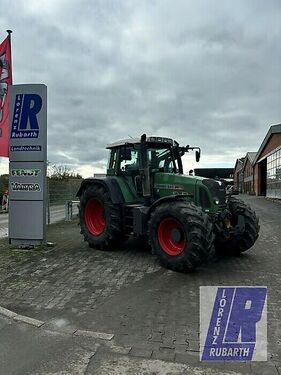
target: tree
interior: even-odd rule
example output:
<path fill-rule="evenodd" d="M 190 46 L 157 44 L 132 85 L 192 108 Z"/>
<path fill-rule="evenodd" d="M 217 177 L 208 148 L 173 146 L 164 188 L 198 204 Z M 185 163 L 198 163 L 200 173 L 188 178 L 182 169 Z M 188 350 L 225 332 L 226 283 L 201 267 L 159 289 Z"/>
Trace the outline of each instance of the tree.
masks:
<path fill-rule="evenodd" d="M 53 165 L 48 165 L 48 170 L 47 174 L 50 179 L 57 180 L 79 179 L 82 179 L 82 176 L 69 167 L 65 165 L 61 165 L 51 164 Z"/>

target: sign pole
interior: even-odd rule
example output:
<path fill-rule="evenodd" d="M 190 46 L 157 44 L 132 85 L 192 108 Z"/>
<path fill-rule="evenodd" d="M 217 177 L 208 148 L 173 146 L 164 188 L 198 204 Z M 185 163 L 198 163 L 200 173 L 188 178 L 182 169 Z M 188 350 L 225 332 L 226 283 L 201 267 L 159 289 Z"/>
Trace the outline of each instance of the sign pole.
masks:
<path fill-rule="evenodd" d="M 47 86 L 40 84 L 27 84 L 25 85 L 14 85 L 10 86 L 10 95 L 9 99 L 10 109 L 10 144 L 9 148 L 10 156 L 9 179 L 10 204 L 9 209 L 9 240 L 11 244 L 20 245 L 39 245 L 46 242 L 46 212 L 47 190 L 46 182 L 47 162 Z"/>

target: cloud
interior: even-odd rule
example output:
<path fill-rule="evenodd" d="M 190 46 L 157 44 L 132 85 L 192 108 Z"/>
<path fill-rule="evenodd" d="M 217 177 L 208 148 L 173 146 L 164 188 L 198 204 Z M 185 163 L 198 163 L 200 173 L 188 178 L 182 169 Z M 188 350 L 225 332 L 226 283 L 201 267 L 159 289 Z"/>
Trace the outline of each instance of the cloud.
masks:
<path fill-rule="evenodd" d="M 199 145 L 202 149 L 202 161 L 198 166 L 234 166 L 235 159 L 249 151 L 257 150 L 271 123 L 280 123 L 281 115 L 280 99 L 281 85 L 281 51 L 279 47 L 281 32 L 281 6 L 279 1 L 271 0 L 265 3 L 260 0 L 254 2 L 244 1 L 228 2 L 208 1 L 119 1 L 115 0 L 97 1 L 23 1 L 11 2 L 2 0 L 0 20 L 3 31 L 7 28 L 13 29 L 13 55 L 14 83 L 45 83 L 48 87 L 48 159 L 53 163 L 65 164 L 78 169 L 85 175 L 105 167 L 107 155 L 104 145 L 115 140 L 139 135 L 143 133 L 168 136 L 172 136 L 183 144 Z M 186 169 L 194 166 L 194 156 L 187 158 Z"/>

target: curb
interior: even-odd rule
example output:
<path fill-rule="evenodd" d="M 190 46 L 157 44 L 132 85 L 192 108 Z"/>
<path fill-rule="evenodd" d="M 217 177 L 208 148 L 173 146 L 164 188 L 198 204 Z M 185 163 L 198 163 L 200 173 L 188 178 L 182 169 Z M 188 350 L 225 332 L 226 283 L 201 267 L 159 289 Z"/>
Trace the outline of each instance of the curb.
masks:
<path fill-rule="evenodd" d="M 100 332 L 96 332 L 87 330 L 77 330 L 73 332 L 74 337 L 75 336 L 80 336 L 94 338 L 110 341 L 111 340 L 114 338 L 114 334 L 109 334 Z"/>
<path fill-rule="evenodd" d="M 1 315 L 14 320 L 14 321 L 21 322 L 34 326 L 38 328 L 42 326 L 44 323 L 45 322 L 35 319 L 31 318 L 27 316 L 21 315 L 16 313 L 1 306 L 0 307 L 0 315 Z"/>
<path fill-rule="evenodd" d="M 34 327 L 39 328 L 45 329 L 49 331 L 58 332 L 75 336 L 92 338 L 110 341 L 114 338 L 114 334 L 112 334 L 87 330 L 72 329 L 72 331 L 67 332 L 64 330 L 56 329 L 52 329 L 48 326 L 48 322 L 43 321 L 32 318 L 24 315 L 18 314 L 10 310 L 0 306 L 0 316 L 3 316 L 17 322 L 25 323 Z"/>

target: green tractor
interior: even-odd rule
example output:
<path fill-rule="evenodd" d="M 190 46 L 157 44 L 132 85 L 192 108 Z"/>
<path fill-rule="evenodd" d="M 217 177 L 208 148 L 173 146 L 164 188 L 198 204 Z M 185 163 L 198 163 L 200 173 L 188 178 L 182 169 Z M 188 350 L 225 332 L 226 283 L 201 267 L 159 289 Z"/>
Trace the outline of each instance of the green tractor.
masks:
<path fill-rule="evenodd" d="M 182 155 L 191 150 L 196 150 L 196 161 L 200 160 L 200 148 L 187 146 L 181 147 L 174 139 L 159 137 L 148 137 L 144 134 L 139 139 L 128 139 L 107 145 L 110 152 L 106 177 L 84 179 L 77 194 L 80 200 L 79 212 L 81 232 L 91 248 L 112 249 L 121 244 L 130 236 L 140 237 L 148 242 L 162 265 L 176 271 L 185 271 L 192 270 L 206 261 L 213 243 L 216 250 L 225 253 L 238 254 L 247 250 L 253 246 L 258 237 L 259 229 L 258 219 L 253 210 L 241 200 L 235 199 L 227 192 L 223 182 L 194 176 L 183 175 Z"/>

